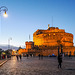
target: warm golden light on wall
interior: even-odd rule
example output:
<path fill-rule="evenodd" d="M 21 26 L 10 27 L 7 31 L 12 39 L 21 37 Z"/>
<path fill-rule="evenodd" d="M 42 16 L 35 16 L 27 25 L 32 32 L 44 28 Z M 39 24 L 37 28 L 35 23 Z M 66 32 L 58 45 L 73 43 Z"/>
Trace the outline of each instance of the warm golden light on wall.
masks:
<path fill-rule="evenodd" d="M 55 34 L 56 33 L 52 34 L 55 35 Z"/>

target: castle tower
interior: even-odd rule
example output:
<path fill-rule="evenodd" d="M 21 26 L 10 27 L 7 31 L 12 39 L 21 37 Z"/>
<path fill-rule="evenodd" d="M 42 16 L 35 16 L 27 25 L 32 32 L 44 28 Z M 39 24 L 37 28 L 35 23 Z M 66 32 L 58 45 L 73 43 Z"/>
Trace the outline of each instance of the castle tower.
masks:
<path fill-rule="evenodd" d="M 34 42 L 31 41 L 27 42 L 29 41 L 25 42 L 26 46 L 26 49 L 33 49 L 34 45 Z"/>

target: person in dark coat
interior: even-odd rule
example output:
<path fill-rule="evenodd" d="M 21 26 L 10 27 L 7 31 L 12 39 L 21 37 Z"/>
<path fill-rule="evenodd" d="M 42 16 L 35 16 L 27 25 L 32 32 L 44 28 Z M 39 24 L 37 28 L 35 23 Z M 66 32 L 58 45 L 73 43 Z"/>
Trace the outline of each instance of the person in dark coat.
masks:
<path fill-rule="evenodd" d="M 41 55 L 41 59 L 43 59 L 43 55 Z"/>
<path fill-rule="evenodd" d="M 18 59 L 18 55 L 16 55 L 17 61 Z"/>
<path fill-rule="evenodd" d="M 58 63 L 58 69 L 60 67 L 61 69 L 62 58 L 62 56 L 61 52 L 58 56 L 58 61 L 59 65 Z"/>
<path fill-rule="evenodd" d="M 19 56 L 19 57 L 21 61 L 21 53 Z"/>
<path fill-rule="evenodd" d="M 29 56 L 27 53 L 27 60 Z"/>
<path fill-rule="evenodd" d="M 38 55 L 39 57 L 39 61 L 40 59 L 40 54 Z"/>

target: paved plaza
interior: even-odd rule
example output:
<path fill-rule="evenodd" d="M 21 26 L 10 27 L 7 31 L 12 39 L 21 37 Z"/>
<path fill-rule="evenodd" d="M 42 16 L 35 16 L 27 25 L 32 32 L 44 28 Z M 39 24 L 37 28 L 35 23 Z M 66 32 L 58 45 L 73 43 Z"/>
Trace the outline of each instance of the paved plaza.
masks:
<path fill-rule="evenodd" d="M 58 65 L 57 57 L 42 57 L 44 58 L 39 60 L 39 58 L 37 57 L 29 57 L 28 59 L 25 57 L 22 58 L 22 60 L 17 60 L 15 56 L 10 59 L 12 60 L 8 60 L 5 64 L 0 67 L 0 75 L 75 75 L 75 57 L 70 57 L 72 58 L 67 57 L 63 58 L 62 69 L 58 69 L 57 65 Z"/>

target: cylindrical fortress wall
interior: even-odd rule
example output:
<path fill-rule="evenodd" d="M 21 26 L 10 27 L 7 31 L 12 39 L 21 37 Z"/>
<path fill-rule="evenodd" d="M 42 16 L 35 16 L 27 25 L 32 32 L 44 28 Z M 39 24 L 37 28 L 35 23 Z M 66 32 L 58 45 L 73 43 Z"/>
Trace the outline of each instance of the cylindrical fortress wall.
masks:
<path fill-rule="evenodd" d="M 66 33 L 65 30 L 57 29 L 53 28 L 53 29 L 52 31 L 52 27 L 51 30 L 37 30 L 33 35 L 33 40 L 35 44 L 33 45 L 38 45 L 38 46 L 42 45 L 51 46 L 59 46 L 57 45 L 62 44 L 64 46 L 73 46 L 73 34 L 69 33 Z M 60 43 L 56 42 L 59 41 L 60 41 Z"/>

